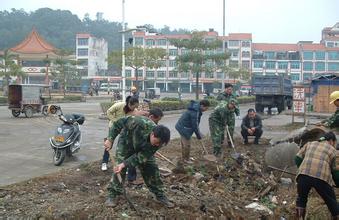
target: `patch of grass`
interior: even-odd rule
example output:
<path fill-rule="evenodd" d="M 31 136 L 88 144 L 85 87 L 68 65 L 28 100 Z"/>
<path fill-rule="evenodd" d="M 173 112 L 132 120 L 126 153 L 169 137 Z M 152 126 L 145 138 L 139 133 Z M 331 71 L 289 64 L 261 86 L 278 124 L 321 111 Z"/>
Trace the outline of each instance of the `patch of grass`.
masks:
<path fill-rule="evenodd" d="M 195 170 L 193 166 L 187 166 L 185 169 L 186 173 L 190 176 L 193 176 L 195 174 Z"/>

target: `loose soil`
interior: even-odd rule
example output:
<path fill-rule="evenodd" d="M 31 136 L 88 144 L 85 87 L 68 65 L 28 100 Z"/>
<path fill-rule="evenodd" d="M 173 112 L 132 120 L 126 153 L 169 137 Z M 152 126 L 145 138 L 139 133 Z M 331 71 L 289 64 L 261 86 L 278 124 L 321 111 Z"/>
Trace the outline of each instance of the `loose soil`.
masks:
<path fill-rule="evenodd" d="M 170 219 L 205 219 L 210 218 L 233 219 L 292 219 L 294 212 L 295 196 L 296 192 L 294 176 L 266 169 L 264 163 L 264 153 L 269 145 L 268 140 L 262 139 L 260 145 L 242 145 L 240 138 L 235 138 L 235 145 L 238 152 L 242 153 L 242 162 L 236 161 L 230 157 L 234 150 L 225 146 L 224 160 L 217 162 L 211 162 L 204 160 L 202 150 L 197 141 L 193 139 L 191 156 L 195 159 L 193 164 L 185 167 L 185 173 L 174 173 L 163 178 L 166 195 L 175 203 L 175 208 L 168 209 L 155 201 L 145 185 L 126 187 L 127 193 L 131 200 L 137 208 L 138 212 L 131 209 L 126 201 L 122 199 L 116 208 L 107 208 L 104 204 L 107 194 L 106 187 L 111 178 L 112 171 L 101 172 L 99 161 L 82 165 L 78 167 L 70 169 L 0 188 L 0 219 L 12 218 L 55 219 L 99 219 L 110 218 L 114 219 L 131 218 L 143 219 L 147 218 Z M 327 208 L 316 192 L 311 192 L 308 204 L 308 217 L 318 219 L 326 219 L 330 218 Z M 176 163 L 181 156 L 180 140 L 174 140 L 160 152 Z M 261 211 L 244 207 L 255 201 L 271 210 Z M 174 166 L 163 160 L 157 159 L 159 167 L 165 167 L 172 170 Z M 210 153 L 212 152 L 211 141 L 207 138 L 204 143 Z M 291 184 L 281 183 L 281 177 L 289 178 L 294 182 Z"/>

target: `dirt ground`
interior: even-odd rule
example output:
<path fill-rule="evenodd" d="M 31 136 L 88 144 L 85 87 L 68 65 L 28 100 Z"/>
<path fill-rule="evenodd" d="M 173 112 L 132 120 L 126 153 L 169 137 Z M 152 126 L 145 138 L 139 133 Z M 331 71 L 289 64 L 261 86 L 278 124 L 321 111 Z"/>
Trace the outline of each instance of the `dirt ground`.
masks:
<path fill-rule="evenodd" d="M 0 188 L 0 219 L 13 218 L 54 219 L 99 219 L 110 218 L 114 219 L 131 218 L 143 219 L 147 218 L 168 219 L 206 219 L 210 218 L 231 219 L 292 219 L 294 211 L 294 205 L 296 190 L 294 176 L 266 169 L 264 163 L 264 157 L 265 151 L 269 145 L 268 140 L 262 139 L 260 145 L 242 145 L 240 138 L 235 138 L 236 150 L 242 154 L 242 161 L 237 161 L 230 157 L 233 152 L 231 148 L 225 147 L 224 160 L 219 162 L 210 162 L 204 159 L 201 147 L 196 140 L 193 140 L 192 149 L 193 164 L 185 167 L 185 173 L 175 173 L 163 178 L 166 194 L 175 204 L 174 208 L 169 209 L 156 202 L 144 185 L 126 187 L 128 195 L 138 211 L 132 210 L 124 199 L 116 208 L 108 208 L 103 205 L 107 194 L 106 187 L 111 178 L 111 170 L 104 172 L 100 171 L 100 161 L 84 164 L 76 168 L 70 169 Z M 309 198 L 308 209 L 308 217 L 312 219 L 329 219 L 330 215 L 324 203 L 319 197 L 316 192 L 312 192 Z M 175 163 L 180 159 L 181 152 L 179 140 L 174 140 L 160 152 Z M 262 211 L 245 207 L 255 201 L 268 209 Z M 172 170 L 174 166 L 165 161 L 158 159 L 159 167 L 166 167 Z M 210 153 L 212 151 L 210 139 L 205 139 L 205 145 Z M 290 184 L 281 182 L 281 177 L 289 178 L 294 182 Z"/>

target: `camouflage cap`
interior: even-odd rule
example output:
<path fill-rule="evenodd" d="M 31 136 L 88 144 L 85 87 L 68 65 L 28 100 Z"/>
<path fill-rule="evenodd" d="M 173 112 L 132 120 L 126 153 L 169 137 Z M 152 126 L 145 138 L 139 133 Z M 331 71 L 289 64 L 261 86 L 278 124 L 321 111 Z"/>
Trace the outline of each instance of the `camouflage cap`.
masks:
<path fill-rule="evenodd" d="M 239 104 L 238 103 L 238 101 L 236 99 L 232 98 L 230 100 L 229 98 L 229 103 L 235 105 Z"/>

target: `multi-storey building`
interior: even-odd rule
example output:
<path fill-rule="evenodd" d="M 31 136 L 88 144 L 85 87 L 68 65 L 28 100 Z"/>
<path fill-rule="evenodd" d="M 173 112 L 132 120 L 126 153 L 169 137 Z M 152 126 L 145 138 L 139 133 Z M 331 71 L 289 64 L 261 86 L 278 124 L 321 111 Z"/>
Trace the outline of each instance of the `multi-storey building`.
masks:
<path fill-rule="evenodd" d="M 138 79 L 143 81 L 142 88 L 159 87 L 163 91 L 176 91 L 180 87 L 183 92 L 190 92 L 195 90 L 196 83 L 195 80 L 195 73 L 183 72 L 178 72 L 176 68 L 176 56 L 183 54 L 188 51 L 185 49 L 176 47 L 170 43 L 170 39 L 188 39 L 192 36 L 186 34 L 178 35 L 164 35 L 152 33 L 148 33 L 147 31 L 135 31 L 133 34 L 133 46 L 139 46 L 144 48 L 151 47 L 157 47 L 165 49 L 167 53 L 167 57 L 161 61 L 162 64 L 160 68 L 156 69 L 149 69 L 146 67 L 138 70 Z M 252 35 L 247 33 L 235 33 L 228 36 L 218 36 L 218 33 L 211 29 L 205 35 L 206 41 L 218 39 L 222 41 L 225 45 L 225 51 L 229 51 L 230 55 L 231 55 L 229 63 L 231 67 L 242 67 L 249 69 L 251 65 L 251 53 Z M 224 74 L 221 72 L 217 72 L 213 73 L 200 73 L 199 84 L 199 89 L 212 91 L 215 88 L 221 88 L 221 84 Z M 130 67 L 126 67 L 126 72 L 127 86 L 131 86 L 133 80 L 135 80 L 135 71 Z M 230 81 L 227 74 L 225 75 L 226 81 Z M 223 48 L 218 48 L 217 51 L 222 51 Z M 214 51 L 205 51 L 205 53 L 211 53 Z"/>
<path fill-rule="evenodd" d="M 295 82 L 300 82 L 309 80 L 314 77 L 324 74 L 333 73 L 339 73 L 339 22 L 332 27 L 323 29 L 321 43 L 315 43 L 311 41 L 301 41 L 295 44 L 273 43 L 252 43 L 252 34 L 248 33 L 231 33 L 227 36 L 219 36 L 212 28 L 205 36 L 206 39 L 221 39 L 225 45 L 225 50 L 230 53 L 229 67 L 248 69 L 251 74 L 284 74 L 288 76 Z M 138 70 L 138 78 L 143 81 L 142 88 L 154 87 L 158 87 L 165 91 L 176 91 L 179 85 L 183 91 L 193 91 L 195 84 L 195 78 L 193 73 L 181 73 L 176 71 L 175 56 L 185 53 L 185 49 L 177 48 L 170 43 L 170 39 L 189 39 L 191 35 L 165 35 L 150 33 L 146 31 L 135 31 L 133 34 L 133 46 L 148 47 L 157 47 L 164 48 L 167 52 L 168 56 L 162 62 L 162 66 L 156 70 L 144 68 Z M 225 76 L 224 82 L 235 82 L 230 78 L 219 71 L 214 73 L 201 73 L 199 81 L 199 87 L 210 90 L 213 88 L 220 88 L 223 76 Z M 126 72 L 127 86 L 131 85 L 131 81 L 135 80 L 135 74 L 132 68 L 126 66 Z M 222 51 L 222 48 L 217 49 Z"/>
<path fill-rule="evenodd" d="M 108 65 L 107 64 L 108 50 L 107 41 L 101 38 L 97 38 L 89 34 L 80 33 L 76 35 L 76 59 L 78 64 L 78 68 L 81 73 L 83 79 L 87 79 L 102 80 L 104 79 L 106 74 Z"/>

